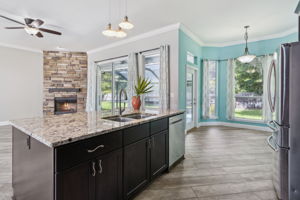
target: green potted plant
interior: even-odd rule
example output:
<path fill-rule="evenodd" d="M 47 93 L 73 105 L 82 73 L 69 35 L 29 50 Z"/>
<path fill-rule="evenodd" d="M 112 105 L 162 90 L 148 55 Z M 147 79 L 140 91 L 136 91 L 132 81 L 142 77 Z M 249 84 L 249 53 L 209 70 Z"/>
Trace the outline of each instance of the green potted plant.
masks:
<path fill-rule="evenodd" d="M 141 104 L 140 94 L 141 95 L 146 94 L 152 92 L 152 90 L 151 90 L 153 86 L 151 85 L 151 81 L 147 79 L 143 78 L 142 79 L 139 75 L 137 82 L 137 84 L 135 86 L 135 90 L 136 96 L 133 96 L 132 99 L 132 105 L 135 111 L 139 111 Z"/>

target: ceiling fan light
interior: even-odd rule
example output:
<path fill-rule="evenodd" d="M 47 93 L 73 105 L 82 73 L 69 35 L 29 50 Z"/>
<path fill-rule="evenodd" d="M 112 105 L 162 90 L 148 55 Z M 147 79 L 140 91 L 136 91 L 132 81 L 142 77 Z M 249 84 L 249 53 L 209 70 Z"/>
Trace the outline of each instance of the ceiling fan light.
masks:
<path fill-rule="evenodd" d="M 116 32 L 115 37 L 119 38 L 123 38 L 127 36 L 127 33 L 123 31 L 121 27 L 120 26 Z"/>
<path fill-rule="evenodd" d="M 102 33 L 102 34 L 108 37 L 112 37 L 116 36 L 116 31 L 112 29 L 111 23 L 110 25 L 109 23 L 107 27 Z"/>
<path fill-rule="evenodd" d="M 32 27 L 27 26 L 24 28 L 27 33 L 31 35 L 35 35 L 40 31 L 36 28 L 34 28 Z"/>
<path fill-rule="evenodd" d="M 256 57 L 257 56 L 253 55 L 246 54 L 237 58 L 241 63 L 249 63 L 253 61 Z"/>
<path fill-rule="evenodd" d="M 131 23 L 130 23 L 127 16 L 125 16 L 124 19 L 119 25 L 122 29 L 129 30 L 133 28 L 135 26 Z"/>

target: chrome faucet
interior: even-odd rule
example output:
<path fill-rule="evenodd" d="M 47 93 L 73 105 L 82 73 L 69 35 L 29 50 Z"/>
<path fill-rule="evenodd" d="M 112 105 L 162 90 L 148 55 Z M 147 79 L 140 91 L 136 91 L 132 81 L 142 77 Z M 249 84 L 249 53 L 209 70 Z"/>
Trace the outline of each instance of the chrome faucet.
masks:
<path fill-rule="evenodd" d="M 125 110 L 126 103 L 125 101 L 123 105 L 125 106 L 122 108 L 121 104 L 122 106 L 121 102 L 121 98 L 123 93 L 125 95 L 125 99 L 123 100 L 128 100 L 127 94 L 124 88 L 122 88 L 119 93 L 119 115 L 122 116 L 122 114 Z"/>

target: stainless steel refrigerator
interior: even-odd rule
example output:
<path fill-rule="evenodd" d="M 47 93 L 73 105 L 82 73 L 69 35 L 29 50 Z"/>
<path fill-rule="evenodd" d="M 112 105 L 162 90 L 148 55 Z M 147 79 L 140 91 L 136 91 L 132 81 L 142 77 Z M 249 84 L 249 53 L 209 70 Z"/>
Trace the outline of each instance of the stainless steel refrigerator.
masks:
<path fill-rule="evenodd" d="M 269 126 L 273 131 L 272 135 L 267 139 L 269 145 L 274 151 L 273 180 L 274 186 L 279 199 L 286 200 L 300 200 L 300 42 L 294 42 L 296 43 L 283 44 L 280 48 L 280 58 L 278 63 L 272 62 L 269 73 L 268 80 L 268 93 L 269 105 L 273 114 L 273 120 L 268 123 Z"/>

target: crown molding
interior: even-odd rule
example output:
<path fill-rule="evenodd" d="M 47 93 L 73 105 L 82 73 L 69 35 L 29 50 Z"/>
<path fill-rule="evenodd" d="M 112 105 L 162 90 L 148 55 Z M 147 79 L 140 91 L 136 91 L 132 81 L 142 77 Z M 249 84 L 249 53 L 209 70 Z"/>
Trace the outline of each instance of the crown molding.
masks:
<path fill-rule="evenodd" d="M 157 29 L 141 34 L 116 42 L 110 44 L 94 49 L 87 51 L 88 55 L 89 54 L 101 51 L 115 47 L 126 44 L 143 39 L 151 37 L 164 33 L 175 30 L 178 30 L 180 26 L 180 23 L 176 23 Z"/>
<path fill-rule="evenodd" d="M 255 42 L 259 41 L 266 40 L 274 39 L 284 37 L 294 33 L 298 32 L 298 28 L 296 27 L 290 29 L 279 33 L 267 35 L 250 39 L 249 41 L 248 39 L 248 43 Z M 221 43 L 204 43 L 204 46 L 209 47 L 223 47 L 236 45 L 240 44 L 244 44 L 246 42 L 243 40 L 240 40 L 236 41 L 232 41 Z"/>
<path fill-rule="evenodd" d="M 201 41 L 199 37 L 188 28 L 184 25 L 185 24 L 180 23 L 180 30 L 181 30 L 187 35 L 201 46 L 205 45 L 205 44 L 202 40 Z"/>
<path fill-rule="evenodd" d="M 43 51 L 41 50 L 30 48 L 22 46 L 17 45 L 13 45 L 4 43 L 0 43 L 1 48 L 2 47 L 5 47 L 12 48 L 20 50 L 28 51 L 36 53 L 43 53 Z"/>

